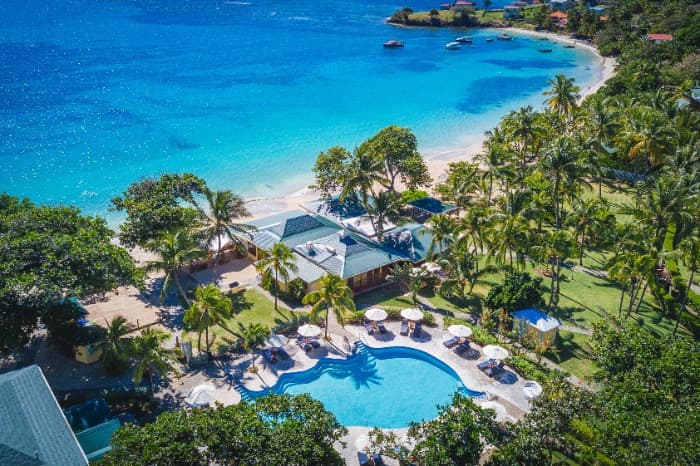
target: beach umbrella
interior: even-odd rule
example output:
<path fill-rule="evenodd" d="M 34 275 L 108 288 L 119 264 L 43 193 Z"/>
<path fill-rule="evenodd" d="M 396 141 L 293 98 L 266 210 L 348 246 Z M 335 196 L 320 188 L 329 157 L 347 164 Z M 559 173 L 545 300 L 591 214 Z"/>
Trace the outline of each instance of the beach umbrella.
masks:
<path fill-rule="evenodd" d="M 277 334 L 273 334 L 265 340 L 265 345 L 269 347 L 278 348 L 285 346 L 288 342 L 288 338 L 282 335 Z"/>
<path fill-rule="evenodd" d="M 370 320 L 375 321 L 380 321 L 385 320 L 388 316 L 387 312 L 381 309 L 377 308 L 371 308 L 365 312 L 365 317 Z"/>
<path fill-rule="evenodd" d="M 450 334 L 460 338 L 464 338 L 468 337 L 472 335 L 472 329 L 464 325 L 457 324 L 455 325 L 450 325 L 447 330 Z"/>
<path fill-rule="evenodd" d="M 406 308 L 401 311 L 401 316 L 409 320 L 417 321 L 418 320 L 422 320 L 424 316 L 422 311 L 418 309 L 412 308 Z"/>
<path fill-rule="evenodd" d="M 206 406 L 215 400 L 216 388 L 211 384 L 205 383 L 197 386 L 193 388 L 189 395 L 185 400 L 189 406 L 194 407 Z"/>
<path fill-rule="evenodd" d="M 483 353 L 486 357 L 499 360 L 509 358 L 509 352 L 505 349 L 499 346 L 495 345 L 488 345 L 483 348 Z"/>
<path fill-rule="evenodd" d="M 319 326 L 311 324 L 306 324 L 298 327 L 298 334 L 304 337 L 311 338 L 317 337 L 321 334 L 321 330 Z"/>
<path fill-rule="evenodd" d="M 524 383 L 523 391 L 525 395 L 528 399 L 532 399 L 538 397 L 542 392 L 542 388 L 540 384 L 534 381 L 528 381 Z"/>
<path fill-rule="evenodd" d="M 480 403 L 481 408 L 494 410 L 496 414 L 496 420 L 501 422 L 512 419 L 508 414 L 506 408 L 501 404 L 494 401 L 484 401 Z"/>

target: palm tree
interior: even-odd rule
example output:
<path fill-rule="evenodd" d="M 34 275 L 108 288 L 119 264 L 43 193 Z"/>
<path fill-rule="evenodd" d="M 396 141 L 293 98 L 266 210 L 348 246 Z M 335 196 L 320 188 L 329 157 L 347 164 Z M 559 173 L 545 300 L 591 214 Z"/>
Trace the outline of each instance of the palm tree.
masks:
<path fill-rule="evenodd" d="M 690 272 L 690 274 L 685 291 L 684 290 L 681 306 L 678 312 L 677 320 L 674 328 L 673 335 L 675 336 L 679 327 L 683 311 L 684 311 L 687 304 L 688 295 L 690 294 L 694 276 L 696 272 L 700 269 L 700 236 L 694 234 L 686 238 L 680 243 L 681 259 L 683 263 Z"/>
<path fill-rule="evenodd" d="M 558 138 L 550 147 L 545 154 L 541 162 L 542 169 L 552 185 L 552 199 L 554 208 L 555 220 L 555 228 L 560 229 L 562 225 L 562 218 L 564 199 L 565 196 L 574 197 L 578 190 L 578 186 L 582 181 L 582 173 L 574 144 L 569 138 Z"/>
<path fill-rule="evenodd" d="M 414 305 L 418 302 L 417 297 L 417 293 L 423 286 L 424 281 L 426 278 L 426 272 L 421 268 L 414 268 L 411 263 L 406 262 L 404 263 L 393 266 L 390 273 L 387 277 L 387 280 L 392 283 L 396 283 L 403 288 L 405 292 L 411 292 Z"/>
<path fill-rule="evenodd" d="M 625 121 L 625 125 L 620 138 L 628 146 L 628 155 L 631 160 L 639 159 L 643 157 L 645 162 L 649 163 L 653 168 L 662 164 L 666 155 L 669 151 L 671 138 L 671 131 L 667 119 L 663 114 L 648 107 L 634 106 L 628 110 L 628 117 Z"/>
<path fill-rule="evenodd" d="M 110 322 L 105 319 L 106 327 L 106 335 L 104 343 L 104 350 L 102 360 L 106 370 L 111 373 L 120 373 L 126 370 L 128 361 L 127 356 L 128 348 L 127 341 L 125 337 L 134 330 L 134 326 L 123 316 L 116 316 Z"/>
<path fill-rule="evenodd" d="M 274 309 L 278 310 L 278 289 L 280 275 L 287 285 L 290 272 L 296 272 L 297 268 L 293 251 L 285 243 L 279 242 L 272 246 L 270 251 L 266 253 L 264 257 L 257 262 L 256 267 L 262 274 L 274 274 Z"/>
<path fill-rule="evenodd" d="M 578 245 L 578 261 L 580 266 L 582 266 L 586 239 L 591 231 L 598 228 L 608 223 L 616 218 L 610 212 L 607 207 L 607 203 L 598 199 L 579 199 L 574 201 L 573 210 L 569 215 L 566 223 L 574 227 L 576 242 Z"/>
<path fill-rule="evenodd" d="M 441 292 L 448 296 L 457 296 L 463 299 L 472 292 L 475 285 L 484 274 L 492 271 L 491 268 L 486 268 L 480 271 L 478 267 L 478 258 L 474 251 L 470 251 L 466 244 L 458 242 L 456 246 L 449 256 L 439 262 L 448 278 L 441 283 Z"/>
<path fill-rule="evenodd" d="M 244 253 L 245 245 L 237 235 L 250 235 L 250 232 L 256 230 L 253 226 L 233 222 L 237 219 L 250 216 L 243 199 L 229 190 L 219 191 L 213 191 L 206 189 L 205 194 L 207 202 L 206 208 L 199 207 L 204 219 L 201 229 L 205 236 L 208 245 L 216 238 L 217 243 L 217 251 L 213 274 L 216 280 L 216 270 L 220 261 L 222 249 L 222 238 L 227 237 L 238 250 Z"/>
<path fill-rule="evenodd" d="M 589 136 L 587 143 L 593 150 L 587 153 L 587 170 L 593 176 L 593 180 L 598 184 L 599 198 L 602 198 L 602 184 L 604 170 L 600 163 L 600 156 L 607 153 L 607 148 L 619 128 L 618 119 L 618 115 L 610 99 L 603 97 L 597 93 L 587 99 L 584 120 L 584 125 Z"/>
<path fill-rule="evenodd" d="M 189 304 L 189 300 L 185 291 L 179 279 L 179 275 L 183 266 L 196 260 L 205 258 L 207 254 L 200 246 L 189 232 L 183 230 L 179 230 L 173 233 L 167 232 L 158 240 L 152 240 L 147 243 L 146 248 L 159 256 L 159 260 L 149 262 L 144 268 L 147 272 L 154 271 L 161 271 L 165 272 L 165 276 L 163 286 L 159 298 L 161 304 L 172 284 L 176 285 L 184 302 Z"/>
<path fill-rule="evenodd" d="M 270 329 L 259 324 L 251 324 L 246 327 L 241 325 L 241 335 L 243 339 L 243 344 L 247 351 L 253 351 L 252 366 L 253 371 L 255 371 L 255 350 L 259 348 L 270 335 L 271 333 Z"/>
<path fill-rule="evenodd" d="M 150 328 L 142 330 L 141 334 L 133 339 L 130 350 L 131 356 L 137 360 L 132 381 L 138 386 L 143 379 L 144 375 L 148 374 L 150 391 L 151 396 L 153 396 L 154 390 L 153 378 L 154 373 L 162 377 L 166 377 L 168 372 L 172 370 L 171 360 L 172 356 L 170 351 L 164 348 L 163 345 L 170 335 L 158 329 Z"/>
<path fill-rule="evenodd" d="M 568 78 L 562 74 L 557 74 L 554 80 L 547 80 L 552 87 L 542 94 L 550 97 L 545 100 L 545 104 L 554 112 L 561 117 L 566 118 L 570 117 L 573 112 L 577 107 L 577 101 L 580 96 L 578 93 L 580 88 L 574 84 L 575 78 Z"/>
<path fill-rule="evenodd" d="M 341 193 L 339 197 L 341 202 L 344 202 L 347 197 L 357 195 L 358 191 L 363 205 L 367 210 L 369 196 L 375 197 L 375 193 L 374 188 L 377 184 L 386 186 L 389 182 L 384 176 L 384 165 L 382 161 L 376 157 L 366 147 L 362 146 L 360 148 L 356 148 L 349 162 Z"/>
<path fill-rule="evenodd" d="M 197 330 L 199 334 L 197 348 L 201 353 L 201 336 L 203 330 L 205 333 L 205 342 L 207 355 L 213 342 L 209 341 L 209 327 L 218 324 L 231 317 L 232 305 L 231 299 L 223 294 L 219 288 L 213 284 L 198 287 L 195 291 L 195 300 L 183 317 L 186 325 Z"/>
<path fill-rule="evenodd" d="M 356 308 L 353 298 L 353 293 L 342 278 L 334 274 L 329 274 L 320 279 L 320 289 L 309 293 L 303 299 L 303 303 L 312 305 L 310 316 L 314 320 L 318 319 L 319 313 L 325 313 L 325 338 L 328 339 L 328 325 L 329 313 L 333 312 L 340 324 L 344 326 L 344 314 L 347 312 L 354 312 Z"/>
<path fill-rule="evenodd" d="M 426 254 L 426 258 L 432 258 L 437 247 L 437 254 L 440 255 L 444 253 L 454 241 L 457 230 L 457 223 L 455 219 L 448 215 L 444 214 L 433 215 L 424 225 L 424 228 L 419 233 L 422 237 L 427 231 L 433 235 Z"/>
<path fill-rule="evenodd" d="M 379 192 L 368 205 L 367 213 L 373 226 L 378 243 L 382 241 L 386 224 L 389 223 L 398 224 L 406 219 L 400 212 L 401 202 L 400 196 L 394 191 L 389 190 Z"/>
<path fill-rule="evenodd" d="M 542 260 L 546 261 L 552 266 L 551 273 L 550 295 L 549 306 L 556 306 L 560 295 L 561 269 L 561 263 L 569 254 L 571 250 L 571 237 L 567 230 L 556 230 L 554 231 L 549 231 L 539 237 L 540 243 L 534 249 Z"/>

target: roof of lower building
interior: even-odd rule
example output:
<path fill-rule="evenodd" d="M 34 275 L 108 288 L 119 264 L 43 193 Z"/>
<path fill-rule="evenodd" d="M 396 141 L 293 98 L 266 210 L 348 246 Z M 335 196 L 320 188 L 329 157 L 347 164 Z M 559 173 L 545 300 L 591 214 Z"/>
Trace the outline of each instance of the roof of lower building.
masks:
<path fill-rule="evenodd" d="M 410 205 L 433 215 L 436 214 L 446 213 L 452 211 L 453 211 L 457 208 L 455 205 L 444 203 L 438 199 L 433 197 L 427 197 L 408 202 Z"/>
<path fill-rule="evenodd" d="M 87 465 L 88 461 L 71 429 L 40 368 L 35 365 L 0 375 L 0 412 L 4 421 L 0 423 L 0 464 L 15 465 L 65 465 L 70 466 Z"/>
<path fill-rule="evenodd" d="M 262 249 L 269 250 L 276 243 L 281 241 L 293 248 L 299 244 L 314 240 L 337 232 L 341 227 L 325 220 L 319 216 L 313 216 L 299 210 L 295 210 L 256 220 L 249 223 L 257 228 L 257 231 L 251 233 L 250 237 L 243 237 Z"/>
<path fill-rule="evenodd" d="M 398 251 L 409 258 L 414 263 L 420 262 L 426 259 L 428 249 L 432 240 L 433 236 L 429 229 L 418 223 L 407 223 L 396 228 L 389 233 L 385 235 L 383 242 L 385 246 L 389 247 Z"/>
<path fill-rule="evenodd" d="M 561 322 L 557 319 L 535 308 L 530 308 L 513 312 L 511 317 L 527 322 L 530 326 L 534 327 L 543 332 L 545 332 L 557 328 L 561 326 Z"/>

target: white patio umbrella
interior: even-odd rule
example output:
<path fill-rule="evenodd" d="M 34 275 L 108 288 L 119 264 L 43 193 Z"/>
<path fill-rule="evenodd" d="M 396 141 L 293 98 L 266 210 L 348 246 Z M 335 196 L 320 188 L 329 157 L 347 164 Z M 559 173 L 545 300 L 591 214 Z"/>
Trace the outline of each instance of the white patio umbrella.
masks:
<path fill-rule="evenodd" d="M 472 329 L 464 325 L 458 324 L 450 325 L 447 330 L 450 334 L 460 338 L 464 338 L 468 337 L 472 335 Z"/>
<path fill-rule="evenodd" d="M 542 392 L 542 388 L 540 384 L 534 381 L 526 381 L 524 384 L 523 391 L 525 395 L 528 399 L 532 399 L 538 397 Z"/>
<path fill-rule="evenodd" d="M 279 348 L 285 346 L 289 342 L 288 338 L 282 335 L 277 334 L 273 334 L 265 340 L 265 345 L 271 347 L 275 348 Z"/>
<path fill-rule="evenodd" d="M 500 360 L 508 358 L 510 356 L 507 350 L 497 345 L 488 345 L 483 348 L 483 354 L 487 357 L 492 359 L 496 359 Z"/>
<path fill-rule="evenodd" d="M 187 404 L 194 407 L 199 406 L 205 406 L 209 404 L 215 400 L 215 394 L 216 390 L 214 386 L 211 384 L 204 383 L 206 384 L 201 384 L 193 388 L 189 395 L 185 400 Z"/>
<path fill-rule="evenodd" d="M 303 337 L 312 338 L 319 336 L 321 333 L 321 328 L 316 325 L 310 324 L 306 324 L 299 327 L 297 333 Z"/>
<path fill-rule="evenodd" d="M 423 313 L 421 310 L 414 308 L 406 308 L 401 311 L 401 316 L 409 320 L 417 321 L 418 320 L 422 320 L 423 318 Z"/>
<path fill-rule="evenodd" d="M 375 321 L 380 321 L 385 320 L 388 316 L 387 312 L 381 309 L 377 308 L 371 308 L 365 312 L 365 317 L 370 320 Z"/>

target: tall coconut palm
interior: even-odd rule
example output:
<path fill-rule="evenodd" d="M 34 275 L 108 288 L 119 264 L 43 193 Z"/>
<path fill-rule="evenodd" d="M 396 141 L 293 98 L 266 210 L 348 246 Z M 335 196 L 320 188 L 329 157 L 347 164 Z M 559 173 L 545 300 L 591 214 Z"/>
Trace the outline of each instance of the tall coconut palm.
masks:
<path fill-rule="evenodd" d="M 179 278 L 179 274 L 183 270 L 183 266 L 196 260 L 205 258 L 207 254 L 205 250 L 201 247 L 190 233 L 184 230 L 179 230 L 173 233 L 167 232 L 158 240 L 152 240 L 147 243 L 146 249 L 158 255 L 159 259 L 147 263 L 144 268 L 147 272 L 156 271 L 161 271 L 165 272 L 165 276 L 163 286 L 159 298 L 160 302 L 162 303 L 173 283 L 179 291 L 184 303 L 189 304 L 189 300 Z"/>
<path fill-rule="evenodd" d="M 558 230 L 561 228 L 563 219 L 562 216 L 565 197 L 573 197 L 578 191 L 579 186 L 583 181 L 582 172 L 577 155 L 576 148 L 573 143 L 569 138 L 557 138 L 545 153 L 541 161 L 541 166 L 545 174 L 551 183 L 552 193 L 552 199 L 554 208 L 555 226 Z"/>
<path fill-rule="evenodd" d="M 151 328 L 143 329 L 141 334 L 133 339 L 130 348 L 130 354 L 136 360 L 136 364 L 133 377 L 133 381 L 138 386 L 141 382 L 146 374 L 149 378 L 150 395 L 153 396 L 154 390 L 154 385 L 153 381 L 155 373 L 164 378 L 173 368 L 171 363 L 172 355 L 171 351 L 164 348 L 163 345 L 169 338 L 169 334 L 157 329 Z"/>
<path fill-rule="evenodd" d="M 325 315 L 325 338 L 328 339 L 328 325 L 329 315 L 332 311 L 340 324 L 344 325 L 345 312 L 354 312 L 356 308 L 353 298 L 353 293 L 342 278 L 333 274 L 329 274 L 320 279 L 320 289 L 309 293 L 303 299 L 303 303 L 312 305 L 310 317 L 316 321 L 321 313 Z"/>
<path fill-rule="evenodd" d="M 572 247 L 571 235 L 565 230 L 556 230 L 547 232 L 539 237 L 539 244 L 533 248 L 541 259 L 551 264 L 551 278 L 549 307 L 556 306 L 560 294 L 561 272 L 561 262 L 570 254 Z"/>
<path fill-rule="evenodd" d="M 610 212 L 607 206 L 607 203 L 598 199 L 579 199 L 574 201 L 572 211 L 567 218 L 566 223 L 574 228 L 575 236 L 575 241 L 578 246 L 578 261 L 580 266 L 582 266 L 585 249 L 586 239 L 591 231 L 596 229 L 606 224 L 610 224 L 615 218 Z"/>
<path fill-rule="evenodd" d="M 285 243 L 277 242 L 256 265 L 257 270 L 264 274 L 272 274 L 274 281 L 273 285 L 274 289 L 274 309 L 278 310 L 278 303 L 279 281 L 280 277 L 284 279 L 286 285 L 289 279 L 289 273 L 297 271 L 297 268 L 293 251 Z"/>
<path fill-rule="evenodd" d="M 425 270 L 421 268 L 414 268 L 411 263 L 405 262 L 405 263 L 394 265 L 391 269 L 390 273 L 387 277 L 387 281 L 398 284 L 402 288 L 405 293 L 411 292 L 413 304 L 417 304 L 417 293 L 423 286 L 426 277 L 427 279 Z"/>
<path fill-rule="evenodd" d="M 199 206 L 203 218 L 202 231 L 208 244 L 215 240 L 217 248 L 213 274 L 216 279 L 216 271 L 220 261 L 222 250 L 222 239 L 228 239 L 240 252 L 245 253 L 245 246 L 238 235 L 250 235 L 250 232 L 256 230 L 253 226 L 235 222 L 236 219 L 250 216 L 243 198 L 229 190 L 215 191 L 208 189 L 205 192 L 206 206 Z"/>
<path fill-rule="evenodd" d="M 427 231 L 433 235 L 430 243 L 426 252 L 426 258 L 431 259 L 434 255 L 437 248 L 437 255 L 443 254 L 455 240 L 458 226 L 457 221 L 449 215 L 443 214 L 438 214 L 432 216 L 424 225 L 424 229 L 419 232 L 419 235 L 424 235 Z"/>
<path fill-rule="evenodd" d="M 681 260 L 690 272 L 690 275 L 686 287 L 678 314 L 676 323 L 674 327 L 673 335 L 675 336 L 678 330 L 682 316 L 682 314 L 687 304 L 688 295 L 690 294 L 695 273 L 700 269 L 700 236 L 696 233 L 682 240 L 680 244 Z"/>
<path fill-rule="evenodd" d="M 625 113 L 629 116 L 625 120 L 625 124 L 620 136 L 621 143 L 627 145 L 629 160 L 642 160 L 654 167 L 660 166 L 669 152 L 671 144 L 671 129 L 667 119 L 662 113 L 648 107 L 634 106 Z"/>
<path fill-rule="evenodd" d="M 252 366 L 253 370 L 255 370 L 255 351 L 262 346 L 265 340 L 270 336 L 271 332 L 269 328 L 261 325 L 252 323 L 247 326 L 241 325 L 240 332 L 243 342 L 243 344 L 247 351 L 253 351 Z"/>
<path fill-rule="evenodd" d="M 375 189 L 376 185 L 381 185 L 386 186 L 388 182 L 384 175 L 384 164 L 379 158 L 374 156 L 372 152 L 365 147 L 356 148 L 349 162 L 342 189 L 340 196 L 341 203 L 349 196 L 354 196 L 360 193 L 360 199 L 367 210 L 370 196 L 375 197 Z"/>
<path fill-rule="evenodd" d="M 102 362 L 105 368 L 108 373 L 122 373 L 127 369 L 128 359 L 128 341 L 125 337 L 134 330 L 134 326 L 123 316 L 116 316 L 110 322 L 105 319 L 106 327 L 106 335 L 104 343 L 104 349 L 102 358 Z"/>
<path fill-rule="evenodd" d="M 577 101 L 580 96 L 578 93 L 580 88 L 574 84 L 575 78 L 568 78 L 562 74 L 557 74 L 553 80 L 547 80 L 552 87 L 542 94 L 549 97 L 544 102 L 550 109 L 562 118 L 569 118 L 577 107 Z"/>
<path fill-rule="evenodd" d="M 219 288 L 215 284 L 210 284 L 206 286 L 200 286 L 195 291 L 195 300 L 183 317 L 186 325 L 198 331 L 198 335 L 197 349 L 201 353 L 201 335 L 203 330 L 205 334 L 205 343 L 207 355 L 209 353 L 212 342 L 209 339 L 209 330 L 210 326 L 220 324 L 226 319 L 231 317 L 232 307 L 231 299 L 223 294 Z"/>
<path fill-rule="evenodd" d="M 387 223 L 399 224 L 405 221 L 405 217 L 401 214 L 400 209 L 402 204 L 400 196 L 395 191 L 387 190 L 378 193 L 368 204 L 367 212 L 375 232 L 377 241 L 382 242 Z"/>

